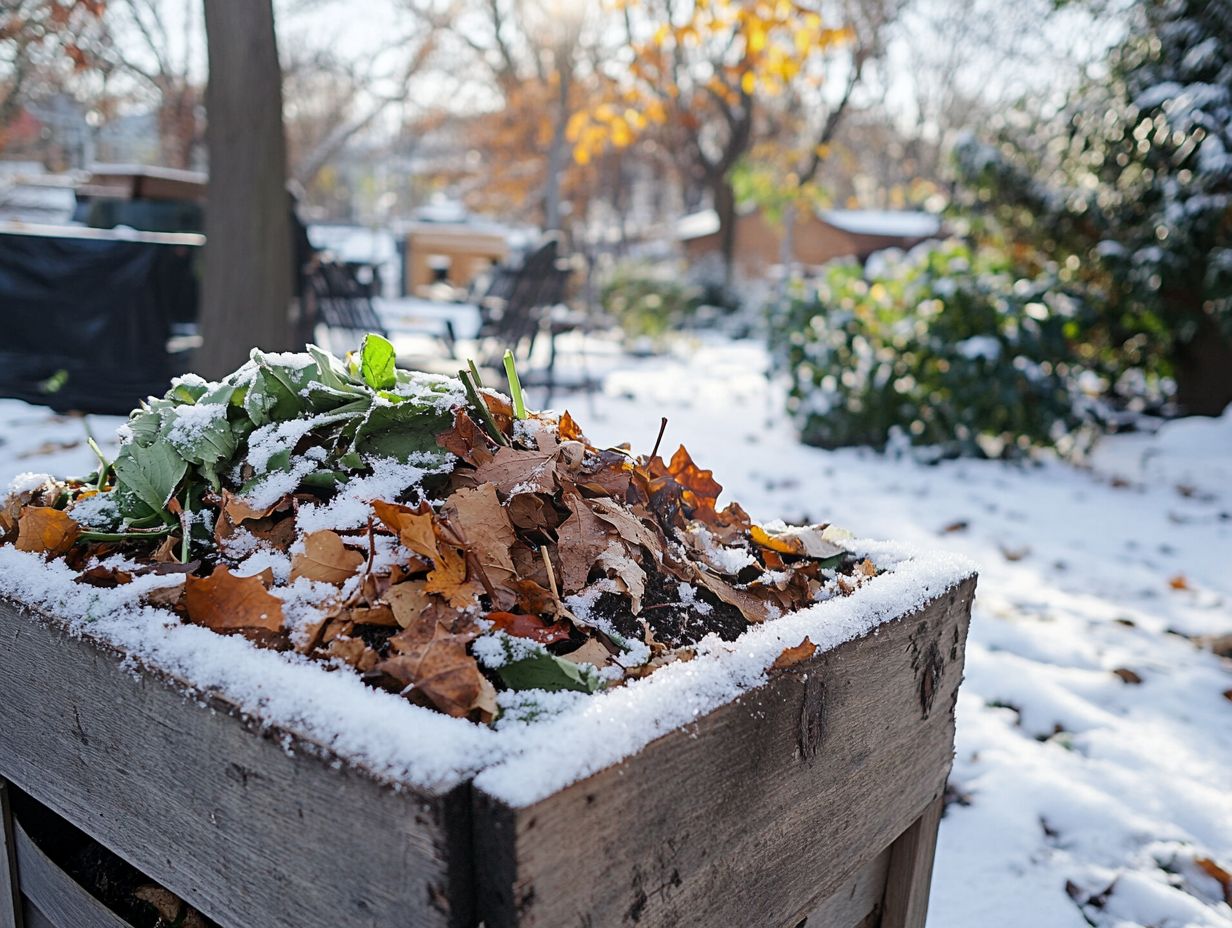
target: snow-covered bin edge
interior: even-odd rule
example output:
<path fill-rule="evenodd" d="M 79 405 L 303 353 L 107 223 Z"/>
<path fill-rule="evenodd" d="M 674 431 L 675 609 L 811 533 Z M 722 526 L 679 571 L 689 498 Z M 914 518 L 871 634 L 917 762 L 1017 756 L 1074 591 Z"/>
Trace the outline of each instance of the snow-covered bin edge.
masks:
<path fill-rule="evenodd" d="M 537 722 L 508 724 L 495 731 L 418 707 L 397 696 L 365 686 L 357 676 L 295 655 L 258 648 L 241 637 L 222 636 L 204 628 L 183 624 L 172 612 L 138 603 L 143 591 L 181 581 L 180 577 L 147 575 L 110 590 L 77 583 L 69 566 L 6 546 L 0 548 L 0 596 L 63 624 L 71 634 L 89 638 L 121 653 L 134 674 L 144 667 L 198 699 L 232 707 L 236 714 L 281 738 L 288 751 L 299 747 L 347 762 L 383 781 L 441 792 L 473 777 L 476 785 L 511 806 L 526 806 L 633 754 L 667 732 L 685 725 L 767 681 L 767 670 L 784 648 L 798 645 L 806 636 L 822 651 L 872 632 L 885 622 L 914 611 L 975 573 L 972 562 L 949 554 L 913 551 L 889 542 L 856 541 L 849 545 L 886 571 L 846 597 L 833 599 L 753 628 L 733 643 L 711 636 L 698 644 L 694 660 L 664 666 L 649 677 L 595 695 L 549 694 L 544 703 L 556 702 L 557 715 Z"/>
<path fill-rule="evenodd" d="M 578 698 L 572 708 L 551 719 L 501 730 L 498 734 L 508 736 L 499 761 L 478 773 L 473 784 L 489 795 L 515 808 L 528 806 L 635 753 L 672 730 L 686 726 L 768 681 L 767 670 L 785 648 L 796 646 L 807 636 L 821 653 L 872 632 L 888 621 L 914 612 L 977 573 L 973 562 L 949 553 L 915 551 L 896 543 L 859 540 L 848 542 L 848 547 L 888 571 L 848 596 L 830 600 L 751 628 L 735 642 L 724 642 L 712 635 L 699 644 L 694 660 L 670 664 L 650 676 L 588 698 Z"/>

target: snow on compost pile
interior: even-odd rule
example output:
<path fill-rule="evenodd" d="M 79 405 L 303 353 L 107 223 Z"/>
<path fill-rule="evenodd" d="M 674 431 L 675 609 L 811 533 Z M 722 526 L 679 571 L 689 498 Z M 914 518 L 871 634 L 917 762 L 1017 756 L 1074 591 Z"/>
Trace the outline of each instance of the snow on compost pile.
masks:
<path fill-rule="evenodd" d="M 798 645 L 807 636 L 822 652 L 868 633 L 887 620 L 919 608 L 975 572 L 971 562 L 957 555 L 917 553 L 889 543 L 863 541 L 850 544 L 856 554 L 869 557 L 888 571 L 846 597 L 833 599 L 751 628 L 734 642 L 724 642 L 712 635 L 700 642 L 694 660 L 667 665 L 648 677 L 588 698 L 569 699 L 554 718 L 531 722 L 513 722 L 500 729 L 502 761 L 478 773 L 475 784 L 510 805 L 525 806 L 632 755 L 663 734 L 690 723 L 767 680 L 767 670 L 784 649 Z"/>
<path fill-rule="evenodd" d="M 76 583 L 76 573 L 64 563 L 0 546 L 0 594 L 68 620 L 71 632 L 96 639 L 123 651 L 129 661 L 181 679 L 198 695 L 216 695 L 236 705 L 245 716 L 313 742 L 384 779 L 431 790 L 446 789 L 464 780 L 493 756 L 496 736 L 488 728 L 449 718 L 412 704 L 394 694 L 369 688 L 354 674 L 333 671 L 293 653 L 258 648 L 242 637 L 223 636 L 205 628 L 183 623 L 170 611 L 138 603 L 141 595 L 151 589 L 183 583 L 183 576 L 135 576 L 131 583 L 107 589 Z"/>
<path fill-rule="evenodd" d="M 70 630 L 120 649 L 132 662 L 181 679 L 196 694 L 218 696 L 236 705 L 245 716 L 313 742 L 381 778 L 426 789 L 445 789 L 481 771 L 476 782 L 495 796 L 514 805 L 526 805 L 633 754 L 660 735 L 688 723 L 766 681 L 766 670 L 781 652 L 808 636 L 822 651 L 867 633 L 883 622 L 920 606 L 972 573 L 970 562 L 952 555 L 915 555 L 897 546 L 863 541 L 852 545 L 856 553 L 876 559 L 887 571 L 847 597 L 833 599 L 753 628 L 732 643 L 711 636 L 699 643 L 695 660 L 665 666 L 651 676 L 594 695 L 526 693 L 549 718 L 530 722 L 512 721 L 496 731 L 416 706 L 392 694 L 367 687 L 353 674 L 335 672 L 295 654 L 258 648 L 242 637 L 220 636 L 205 628 L 184 624 L 172 612 L 139 603 L 142 593 L 183 582 L 181 576 L 144 575 L 109 590 L 75 582 L 76 573 L 63 563 L 0 546 L 0 594 L 69 620 Z"/>

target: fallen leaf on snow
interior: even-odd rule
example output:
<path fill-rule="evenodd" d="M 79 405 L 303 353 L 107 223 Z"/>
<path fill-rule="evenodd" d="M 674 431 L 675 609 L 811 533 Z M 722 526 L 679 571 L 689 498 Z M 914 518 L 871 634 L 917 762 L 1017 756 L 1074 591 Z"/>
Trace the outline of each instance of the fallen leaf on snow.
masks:
<path fill-rule="evenodd" d="M 793 647 L 786 648 L 780 653 L 771 666 L 770 671 L 781 670 L 795 665 L 811 658 L 816 653 L 816 647 L 807 635 L 800 644 Z"/>
<path fill-rule="evenodd" d="M 335 531 L 321 530 L 308 534 L 304 539 L 304 550 L 292 556 L 290 579 L 292 583 L 301 577 L 336 585 L 340 585 L 356 573 L 365 560 L 364 555 L 357 551 L 346 547 L 341 537 Z"/>
<path fill-rule="evenodd" d="M 190 621 L 217 631 L 262 630 L 269 631 L 280 631 L 283 625 L 282 602 L 269 592 L 261 574 L 244 577 L 235 576 L 226 566 L 218 566 L 209 577 L 201 578 L 190 575 L 186 577 L 184 602 Z"/>

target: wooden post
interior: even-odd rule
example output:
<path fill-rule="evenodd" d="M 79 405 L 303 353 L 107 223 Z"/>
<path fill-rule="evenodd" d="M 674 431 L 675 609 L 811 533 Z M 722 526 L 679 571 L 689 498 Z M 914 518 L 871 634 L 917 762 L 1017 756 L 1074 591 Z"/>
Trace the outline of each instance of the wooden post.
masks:
<path fill-rule="evenodd" d="M 889 869 L 887 875 L 881 928 L 924 928 L 926 918 L 938 829 L 944 803 L 943 797 L 938 797 L 926 807 L 924 812 L 891 846 Z"/>
<path fill-rule="evenodd" d="M 0 776 L 0 928 L 23 928 L 22 908 L 17 874 L 16 841 L 9 802 L 8 781 Z"/>

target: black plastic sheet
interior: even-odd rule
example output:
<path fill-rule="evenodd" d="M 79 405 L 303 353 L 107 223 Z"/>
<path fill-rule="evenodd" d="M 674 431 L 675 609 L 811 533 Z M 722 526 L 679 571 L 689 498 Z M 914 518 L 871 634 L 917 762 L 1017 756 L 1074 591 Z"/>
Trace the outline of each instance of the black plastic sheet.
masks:
<path fill-rule="evenodd" d="M 47 405 L 57 410 L 125 414 L 147 395 L 164 393 L 172 376 L 182 372 L 184 358 L 166 352 L 172 324 L 196 321 L 198 285 L 195 272 L 200 245 L 145 236 L 138 239 L 96 233 L 76 235 L 67 230 L 53 234 L 0 230 L 0 395 Z"/>

